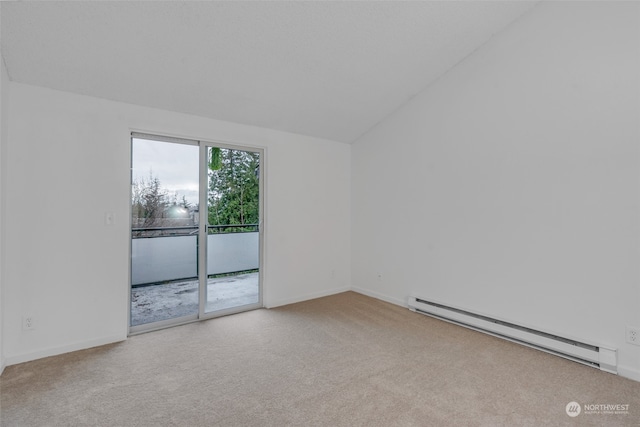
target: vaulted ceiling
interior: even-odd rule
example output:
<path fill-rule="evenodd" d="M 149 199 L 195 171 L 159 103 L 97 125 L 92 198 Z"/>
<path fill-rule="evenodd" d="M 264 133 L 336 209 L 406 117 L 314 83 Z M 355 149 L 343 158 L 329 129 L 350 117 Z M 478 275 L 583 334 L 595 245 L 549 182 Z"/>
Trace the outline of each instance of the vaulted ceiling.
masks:
<path fill-rule="evenodd" d="M 10 79 L 19 82 L 108 99 L 319 137 L 351 143 L 531 8 L 536 2 L 518 1 L 307 2 L 303 1 L 263 2 L 216 1 L 66 2 L 1 2 L 1 49 Z"/>

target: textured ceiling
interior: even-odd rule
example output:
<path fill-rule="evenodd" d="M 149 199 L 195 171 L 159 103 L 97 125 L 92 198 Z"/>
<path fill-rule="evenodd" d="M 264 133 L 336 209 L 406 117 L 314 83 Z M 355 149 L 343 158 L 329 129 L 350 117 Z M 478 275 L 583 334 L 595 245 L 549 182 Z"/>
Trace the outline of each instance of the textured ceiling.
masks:
<path fill-rule="evenodd" d="M 11 80 L 66 91 L 241 123 L 254 125 L 346 142 L 352 142 L 533 6 L 532 2 L 507 1 L 343 2 L 48 2 L 1 2 L 2 53 Z"/>

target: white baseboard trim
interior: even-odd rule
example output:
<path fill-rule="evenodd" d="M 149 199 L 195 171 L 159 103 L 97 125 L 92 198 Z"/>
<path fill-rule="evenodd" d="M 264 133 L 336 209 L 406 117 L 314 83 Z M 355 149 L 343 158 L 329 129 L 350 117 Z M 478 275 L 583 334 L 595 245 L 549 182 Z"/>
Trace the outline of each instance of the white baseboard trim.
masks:
<path fill-rule="evenodd" d="M 624 366 L 618 366 L 617 373 L 618 371 L 618 375 L 626 378 L 640 382 L 640 370 L 635 369 Z"/>
<path fill-rule="evenodd" d="M 357 287 L 351 287 L 351 290 L 358 293 L 374 298 L 400 306 L 404 308 L 409 308 L 406 301 L 395 298 L 376 292 Z"/>
<path fill-rule="evenodd" d="M 313 293 L 307 294 L 297 297 L 280 300 L 277 300 L 264 305 L 269 309 L 296 303 L 314 299 L 332 295 L 345 292 L 352 290 L 348 287 L 344 287 L 340 288 L 336 288 L 329 290 Z"/>
<path fill-rule="evenodd" d="M 57 355 L 90 348 L 122 341 L 126 340 L 126 336 L 119 335 L 115 336 L 111 336 L 74 343 L 58 347 L 53 347 L 33 352 L 14 355 L 5 358 L 6 367 L 8 366 Z"/>

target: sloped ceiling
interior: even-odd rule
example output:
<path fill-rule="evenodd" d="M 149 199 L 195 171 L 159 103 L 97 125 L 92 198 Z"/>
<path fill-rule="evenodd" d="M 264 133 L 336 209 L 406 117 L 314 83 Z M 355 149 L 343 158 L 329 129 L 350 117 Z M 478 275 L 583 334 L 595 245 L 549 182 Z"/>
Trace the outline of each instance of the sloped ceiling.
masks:
<path fill-rule="evenodd" d="M 2 53 L 11 80 L 76 93 L 351 143 L 532 7 L 535 2 L 504 1 L 342 2 L 155 2 L 1 2 L 1 41 Z"/>

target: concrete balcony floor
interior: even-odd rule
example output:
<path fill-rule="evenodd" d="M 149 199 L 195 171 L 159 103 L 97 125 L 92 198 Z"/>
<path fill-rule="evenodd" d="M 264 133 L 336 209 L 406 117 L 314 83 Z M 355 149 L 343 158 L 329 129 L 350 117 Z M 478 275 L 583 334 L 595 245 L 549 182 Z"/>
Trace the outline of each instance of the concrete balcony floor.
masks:
<path fill-rule="evenodd" d="M 131 326 L 133 326 L 190 315 L 198 314 L 198 280 L 187 280 L 185 281 L 174 281 L 169 283 L 144 286 L 133 288 L 131 292 Z M 208 279 L 207 288 L 207 299 L 205 311 L 209 312 L 256 303 L 259 301 L 259 276 L 258 272 L 218 278 Z"/>

